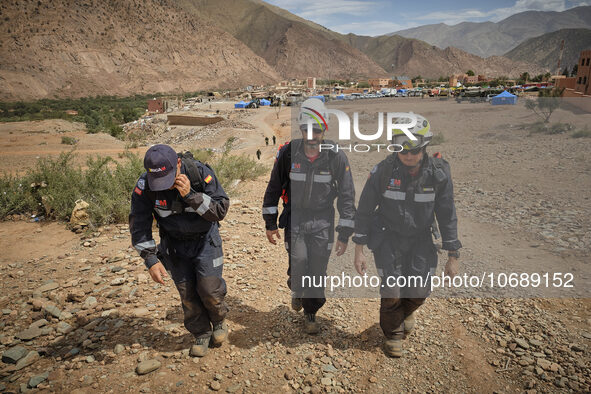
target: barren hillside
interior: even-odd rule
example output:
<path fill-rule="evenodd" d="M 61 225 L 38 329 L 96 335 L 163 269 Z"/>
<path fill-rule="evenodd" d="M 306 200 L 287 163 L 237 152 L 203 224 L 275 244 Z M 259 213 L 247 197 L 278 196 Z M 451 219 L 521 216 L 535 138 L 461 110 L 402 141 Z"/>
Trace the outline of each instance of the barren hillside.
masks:
<path fill-rule="evenodd" d="M 373 59 L 380 65 L 395 74 L 413 76 L 420 75 L 427 78 L 436 78 L 464 72 L 472 68 L 476 73 L 488 76 L 516 76 L 525 71 L 535 74 L 545 72 L 545 68 L 520 61 L 514 61 L 501 56 L 492 56 L 485 59 L 453 47 L 449 47 L 443 50 L 419 40 L 405 38 L 397 35 L 372 37 L 349 34 L 344 36 L 349 44 L 359 49 Z"/>
<path fill-rule="evenodd" d="M 325 78 L 345 78 L 383 76 L 387 73 L 367 55 L 339 40 L 339 34 L 307 21 L 303 20 L 288 12 L 258 1 L 246 0 L 221 0 L 213 2 L 206 0 L 183 0 L 179 4 L 190 13 L 209 19 L 217 26 L 243 42 L 257 54 L 265 59 L 278 73 L 287 78 L 303 78 L 310 76 Z"/>
<path fill-rule="evenodd" d="M 175 8 L 174 2 L 148 0 L 144 1 L 124 0 L 115 2 L 58 0 L 54 1 L 26 1 L 2 2 L 0 6 L 1 15 L 0 32 L 3 37 L 0 43 L 0 99 L 7 100 L 98 95 L 128 95 L 136 93 L 193 91 L 202 89 L 274 82 L 279 78 L 275 71 L 245 45 L 197 16 L 190 16 Z"/>

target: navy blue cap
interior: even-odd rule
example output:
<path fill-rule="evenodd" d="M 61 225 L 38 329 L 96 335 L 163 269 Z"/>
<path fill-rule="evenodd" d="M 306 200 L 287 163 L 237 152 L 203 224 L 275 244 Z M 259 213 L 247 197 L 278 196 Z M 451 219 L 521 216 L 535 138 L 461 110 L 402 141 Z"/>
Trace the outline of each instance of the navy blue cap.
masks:
<path fill-rule="evenodd" d="M 170 146 L 162 144 L 152 146 L 146 153 L 144 160 L 144 166 L 147 172 L 148 187 L 153 191 L 160 191 L 170 189 L 174 184 L 176 177 L 178 155 Z"/>

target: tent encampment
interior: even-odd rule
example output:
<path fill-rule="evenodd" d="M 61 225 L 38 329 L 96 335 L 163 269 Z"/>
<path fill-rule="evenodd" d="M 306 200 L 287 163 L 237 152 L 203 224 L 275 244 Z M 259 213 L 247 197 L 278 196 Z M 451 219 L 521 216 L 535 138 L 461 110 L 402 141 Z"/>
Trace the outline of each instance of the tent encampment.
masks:
<path fill-rule="evenodd" d="M 243 101 L 241 101 L 237 103 L 236 102 L 234 108 L 245 108 L 247 105 L 247 103 Z"/>
<path fill-rule="evenodd" d="M 261 99 L 259 103 L 261 107 L 262 106 L 269 106 L 271 103 L 272 102 L 266 99 Z"/>
<path fill-rule="evenodd" d="M 338 100 L 342 100 L 346 97 L 345 96 L 344 94 L 339 94 L 341 95 L 337 95 L 336 98 Z"/>
<path fill-rule="evenodd" d="M 505 90 L 506 91 L 504 91 L 498 95 L 491 98 L 491 104 L 494 105 L 513 105 L 517 104 L 517 96 L 514 95 L 510 93 Z"/>

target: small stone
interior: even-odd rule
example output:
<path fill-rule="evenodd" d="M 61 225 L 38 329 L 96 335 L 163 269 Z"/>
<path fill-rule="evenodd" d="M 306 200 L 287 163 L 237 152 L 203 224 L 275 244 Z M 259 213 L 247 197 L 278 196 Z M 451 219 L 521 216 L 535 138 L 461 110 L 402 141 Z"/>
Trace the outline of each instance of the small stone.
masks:
<path fill-rule="evenodd" d="M 321 384 L 325 386 L 329 386 L 332 385 L 332 379 L 330 378 L 323 377 L 325 378 L 321 378 Z"/>
<path fill-rule="evenodd" d="M 39 360 L 40 356 L 38 352 L 36 351 L 30 351 L 27 355 L 19 360 L 16 365 L 15 369 L 18 370 L 22 369 L 33 364 L 34 363 Z"/>
<path fill-rule="evenodd" d="M 89 296 L 85 301 L 83 307 L 85 309 L 91 309 L 95 307 L 98 303 L 98 302 L 96 298 L 92 296 Z"/>
<path fill-rule="evenodd" d="M 330 372 L 328 373 L 334 372 L 338 371 L 337 370 L 334 366 L 329 364 L 326 364 L 322 366 L 322 370 L 325 372 Z"/>
<path fill-rule="evenodd" d="M 120 344 L 117 344 L 114 348 L 113 352 L 116 354 L 118 354 L 122 353 L 125 349 L 124 345 Z"/>
<path fill-rule="evenodd" d="M 21 346 L 15 346 L 5 351 L 2 355 L 2 362 L 6 363 L 15 364 L 28 353 L 27 349 Z"/>
<path fill-rule="evenodd" d="M 67 334 L 73 331 L 73 327 L 69 324 L 66 322 L 65 322 L 62 321 L 57 324 L 57 331 L 62 334 Z"/>
<path fill-rule="evenodd" d="M 215 380 L 214 380 L 210 382 L 209 387 L 214 391 L 219 391 L 221 389 L 221 385 L 219 381 Z"/>
<path fill-rule="evenodd" d="M 57 289 L 59 286 L 57 282 L 49 282 L 51 283 L 47 283 L 39 287 L 35 290 L 35 292 L 42 293 L 53 290 Z"/>
<path fill-rule="evenodd" d="M 136 368 L 136 373 L 139 375 L 144 375 L 154 371 L 160 368 L 161 364 L 158 360 L 152 359 L 150 360 L 143 361 L 138 364 Z"/>
<path fill-rule="evenodd" d="M 41 383 L 47 379 L 49 375 L 49 371 L 46 371 L 45 373 L 31 377 L 28 383 L 28 387 L 33 388 L 35 388 Z"/>
<path fill-rule="evenodd" d="M 132 315 L 135 317 L 145 317 L 150 315 L 150 311 L 146 308 L 142 307 L 138 308 L 136 308 L 132 310 Z"/>
<path fill-rule="evenodd" d="M 537 365 L 542 368 L 542 369 L 547 370 L 549 369 L 552 363 L 551 362 L 547 360 L 542 358 L 538 358 L 536 361 Z"/>
<path fill-rule="evenodd" d="M 112 280 L 110 284 L 112 286 L 118 286 L 123 285 L 126 281 L 126 279 L 124 278 L 119 277 Z"/>
<path fill-rule="evenodd" d="M 28 341 L 33 339 L 43 334 L 41 328 L 37 327 L 28 327 L 30 328 L 24 330 L 16 335 L 16 337 L 24 341 Z"/>
<path fill-rule="evenodd" d="M 376 383 L 378 379 L 374 376 L 371 376 L 368 380 L 370 381 L 368 382 L 375 383 Z"/>
<path fill-rule="evenodd" d="M 516 338 L 515 341 L 517 344 L 519 346 L 524 349 L 529 349 L 529 343 L 524 339 L 520 338 Z"/>

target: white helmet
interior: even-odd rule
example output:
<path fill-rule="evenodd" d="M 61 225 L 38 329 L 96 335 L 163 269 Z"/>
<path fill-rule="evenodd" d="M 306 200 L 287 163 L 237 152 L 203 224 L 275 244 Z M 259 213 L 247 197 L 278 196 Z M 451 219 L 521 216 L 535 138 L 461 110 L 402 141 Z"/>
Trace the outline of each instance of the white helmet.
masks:
<path fill-rule="evenodd" d="M 423 147 L 429 144 L 434 134 L 430 130 L 430 123 L 422 116 L 418 114 L 415 114 L 417 121 L 414 127 L 408 129 L 417 139 L 416 141 L 411 139 L 400 129 L 393 129 L 392 142 L 395 144 L 401 145 L 404 149 L 414 149 Z M 411 123 L 411 118 L 400 118 L 396 120 L 401 123 Z"/>
<path fill-rule="evenodd" d="M 300 127 L 307 126 L 310 122 L 313 128 L 321 128 L 322 131 L 326 131 L 328 125 L 328 121 L 329 115 L 326 108 L 324 104 L 320 99 L 316 98 L 308 98 L 301 104 L 300 111 L 298 117 L 298 123 Z"/>

